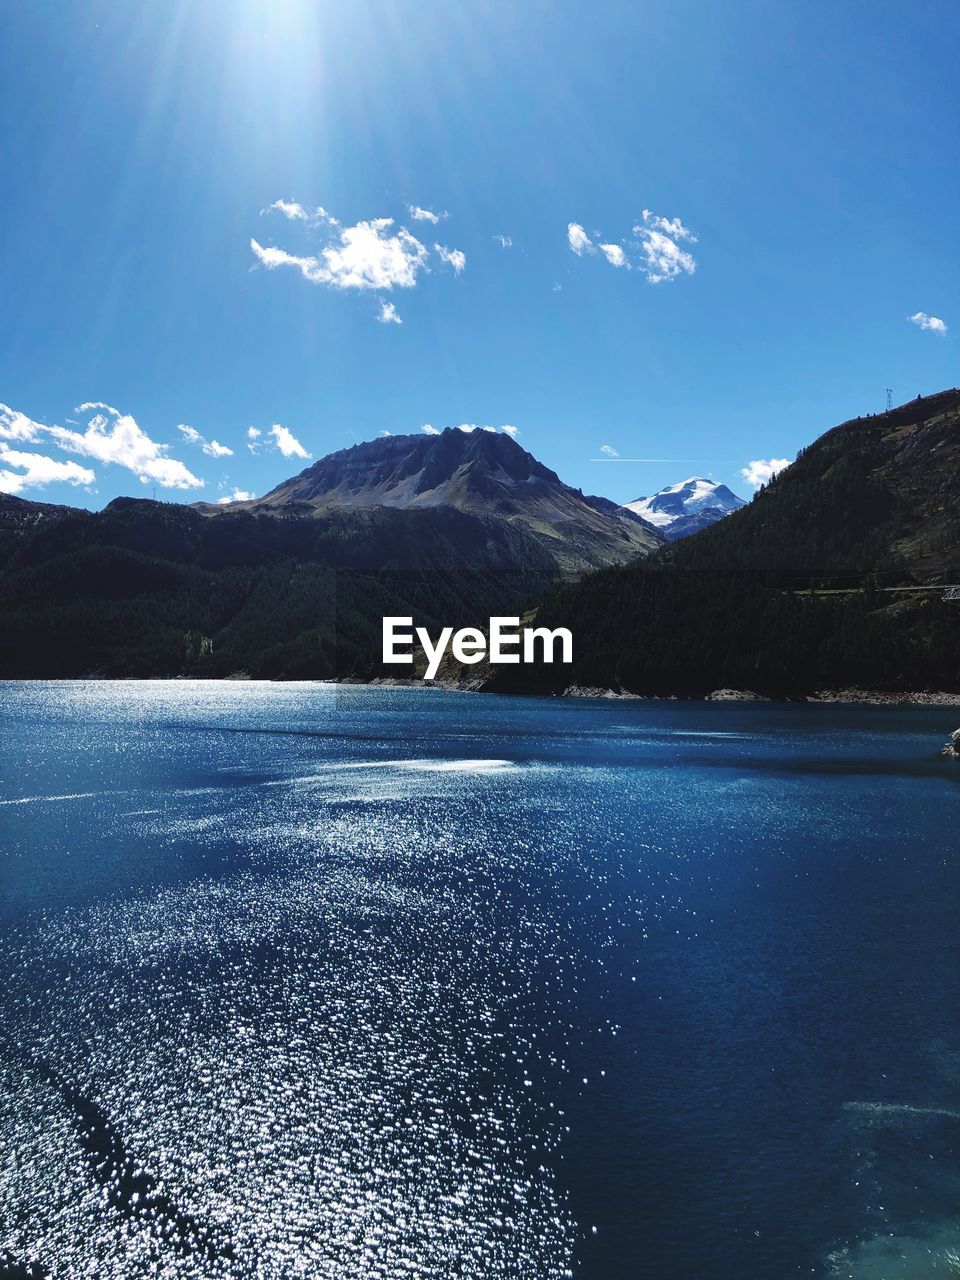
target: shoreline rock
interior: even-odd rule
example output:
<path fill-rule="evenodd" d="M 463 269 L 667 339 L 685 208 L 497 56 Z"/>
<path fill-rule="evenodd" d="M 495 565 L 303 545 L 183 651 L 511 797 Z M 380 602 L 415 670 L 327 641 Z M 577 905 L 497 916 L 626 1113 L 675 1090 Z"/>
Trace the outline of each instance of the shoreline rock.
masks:
<path fill-rule="evenodd" d="M 769 696 L 748 690 L 718 689 L 709 694 L 679 693 L 635 693 L 619 688 L 573 685 L 559 691 L 529 690 L 535 696 L 646 701 L 644 702 L 717 701 L 767 702 L 919 707 L 960 707 L 960 692 L 903 691 L 894 693 L 859 689 L 819 690 L 812 694 Z M 484 674 L 463 682 L 444 674 L 429 682 L 416 677 L 370 677 L 348 676 L 301 680 L 292 682 L 352 686 L 411 688 L 453 692 L 492 693 L 510 697 L 525 696 L 528 691 L 504 690 L 490 686 Z M 172 682 L 177 681 L 221 683 L 235 682 L 264 683 L 288 683 L 284 678 L 252 677 L 243 671 L 224 676 L 135 676 L 103 677 L 89 674 L 68 679 L 95 682 L 99 680 L 111 683 L 146 681 Z M 953 751 L 952 741 L 943 750 L 948 754 Z"/>
<path fill-rule="evenodd" d="M 768 702 L 772 699 L 764 695 L 759 694 L 753 691 L 728 688 L 720 688 L 705 696 L 705 701 L 762 702 Z"/>
<path fill-rule="evenodd" d="M 942 750 L 942 754 L 949 758 L 960 759 L 960 728 L 954 731 L 949 740 Z"/>
<path fill-rule="evenodd" d="M 897 693 L 858 689 L 819 690 L 812 694 L 798 694 L 773 697 L 750 690 L 720 688 L 708 694 L 678 693 L 635 693 L 619 688 L 573 685 L 553 692 L 531 691 L 536 696 L 654 702 L 694 701 L 699 702 L 774 702 L 820 704 L 853 704 L 877 706 L 932 707 L 960 706 L 960 693 L 907 691 Z M 446 675 L 429 682 L 415 677 L 341 677 L 332 683 L 364 686 L 422 688 L 440 691 L 494 693 L 510 697 L 525 696 L 526 691 L 504 691 L 489 685 L 483 674 L 463 683 Z"/>
<path fill-rule="evenodd" d="M 560 696 L 567 697 L 617 699 L 641 699 L 642 696 L 608 688 L 571 685 L 562 691 Z"/>
<path fill-rule="evenodd" d="M 843 689 L 841 690 L 820 690 L 808 697 L 805 701 L 823 703 L 835 702 L 844 703 L 859 703 L 873 705 L 951 706 L 960 706 L 960 694 L 944 692 L 923 692 L 911 691 L 894 693 L 855 689 Z"/>

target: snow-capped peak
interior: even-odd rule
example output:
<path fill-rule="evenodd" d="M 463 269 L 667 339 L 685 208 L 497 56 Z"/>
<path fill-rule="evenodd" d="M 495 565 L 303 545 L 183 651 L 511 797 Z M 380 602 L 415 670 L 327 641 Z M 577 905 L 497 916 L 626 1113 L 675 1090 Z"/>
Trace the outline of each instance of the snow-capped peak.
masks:
<path fill-rule="evenodd" d="M 671 526 L 683 521 L 684 532 L 693 532 L 745 505 L 744 500 L 735 495 L 726 485 L 701 477 L 695 476 L 662 489 L 650 497 L 642 497 L 624 505 L 649 523 L 663 530 L 670 536 Z"/>

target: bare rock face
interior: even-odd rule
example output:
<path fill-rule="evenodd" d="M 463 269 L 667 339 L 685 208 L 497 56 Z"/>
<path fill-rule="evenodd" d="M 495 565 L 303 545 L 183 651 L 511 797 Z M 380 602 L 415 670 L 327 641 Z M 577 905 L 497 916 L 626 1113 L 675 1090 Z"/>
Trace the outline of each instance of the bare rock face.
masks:
<path fill-rule="evenodd" d="M 392 508 L 414 513 L 443 507 L 499 523 L 511 533 L 520 529 L 563 570 L 575 573 L 628 561 L 658 549 L 666 539 L 638 514 L 606 499 L 588 496 L 569 486 L 509 436 L 478 428 L 467 432 L 450 427 L 437 435 L 407 435 L 379 438 L 328 455 L 262 497 L 245 504 L 243 508 L 257 514 L 330 516 L 334 511 L 359 512 Z M 205 503 L 200 509 L 207 517 L 222 514 L 222 507 Z"/>
<path fill-rule="evenodd" d="M 951 758 L 960 760 L 960 729 L 958 729 L 951 735 L 950 739 L 943 749 L 943 754 Z"/>

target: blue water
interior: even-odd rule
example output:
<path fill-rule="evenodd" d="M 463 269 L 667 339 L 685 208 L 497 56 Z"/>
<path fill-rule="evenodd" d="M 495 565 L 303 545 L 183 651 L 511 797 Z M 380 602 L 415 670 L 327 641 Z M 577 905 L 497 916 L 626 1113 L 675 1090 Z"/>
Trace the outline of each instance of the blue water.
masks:
<path fill-rule="evenodd" d="M 425 690 L 173 681 L 0 684 L 0 963 L 0 1275 L 146 1277 L 515 1278 L 775 1280 L 804 1276 L 899 1280 L 957 1275 L 960 1267 L 960 864 L 960 768 L 937 755 L 958 710 L 508 699 Z"/>

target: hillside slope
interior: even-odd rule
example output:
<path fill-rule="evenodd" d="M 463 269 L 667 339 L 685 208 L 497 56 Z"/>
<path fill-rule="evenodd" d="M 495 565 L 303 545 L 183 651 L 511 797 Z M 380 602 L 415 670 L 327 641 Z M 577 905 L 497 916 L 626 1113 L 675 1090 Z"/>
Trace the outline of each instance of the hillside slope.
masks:
<path fill-rule="evenodd" d="M 811 577 L 883 572 L 891 578 L 954 579 L 960 572 L 960 390 L 955 389 L 917 399 L 885 413 L 845 422 L 820 436 L 744 508 L 670 552 L 672 563 L 683 568 L 737 568 Z"/>
<path fill-rule="evenodd" d="M 960 605 L 944 600 L 945 586 L 960 582 L 960 392 L 953 390 L 904 404 L 888 413 L 845 423 L 823 434 L 746 507 L 695 536 L 674 544 L 649 561 L 593 573 L 546 599 L 539 619 L 574 631 L 576 660 L 571 671 L 500 673 L 499 686 L 545 691 L 572 683 L 641 692 L 702 694 L 726 685 L 782 695 L 804 695 L 826 687 L 856 687 L 891 691 L 960 690 Z"/>
<path fill-rule="evenodd" d="M 528 607 L 556 578 L 556 563 L 528 530 L 447 507 L 406 512 L 387 509 L 347 510 L 307 519 L 226 509 L 212 519 L 184 505 L 119 498 L 98 514 L 61 508 L 53 519 L 17 506 L 0 505 L 0 535 L 5 552 L 0 574 L 0 677 L 46 677 L 88 675 L 231 675 L 325 677 L 372 669 L 378 651 L 382 615 L 414 611 L 429 626 L 476 623 L 496 612 Z"/>

